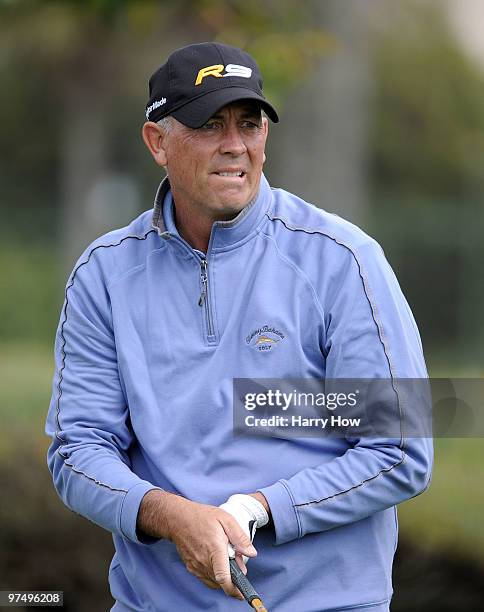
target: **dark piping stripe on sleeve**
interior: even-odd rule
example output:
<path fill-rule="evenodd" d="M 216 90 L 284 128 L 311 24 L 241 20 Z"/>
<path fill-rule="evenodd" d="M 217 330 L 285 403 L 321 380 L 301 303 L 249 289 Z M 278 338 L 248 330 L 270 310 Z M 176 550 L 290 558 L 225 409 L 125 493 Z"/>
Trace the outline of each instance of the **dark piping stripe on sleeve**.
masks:
<path fill-rule="evenodd" d="M 377 478 L 382 474 L 390 472 L 404 463 L 406 455 L 404 450 L 405 444 L 405 440 L 402 429 L 402 410 L 400 398 L 394 384 L 395 375 L 390 356 L 390 352 L 384 340 L 383 328 L 381 323 L 378 319 L 377 310 L 370 297 L 370 290 L 368 280 L 363 272 L 363 268 L 355 252 L 350 246 L 324 231 L 320 229 L 291 226 L 284 218 L 276 216 L 266 213 L 269 219 L 273 221 L 280 221 L 289 231 L 301 231 L 308 234 L 317 234 L 325 236 L 340 245 L 346 248 L 351 254 L 357 263 L 360 277 L 362 281 L 363 289 L 371 310 L 373 319 L 377 329 L 379 338 L 388 364 L 393 389 L 397 398 L 398 407 L 400 416 L 401 432 L 399 447 L 402 453 L 401 459 L 397 461 L 387 468 L 380 470 L 374 475 L 343 491 L 338 492 L 333 495 L 324 498 L 294 505 L 300 507 L 313 504 L 317 504 L 347 493 L 362 486 L 367 483 Z"/>
<path fill-rule="evenodd" d="M 141 236 L 133 235 L 126 236 L 116 243 L 106 245 L 102 244 L 95 247 L 88 254 L 87 259 L 79 264 L 73 271 L 70 283 L 66 288 L 65 295 L 65 302 L 63 312 L 63 320 L 60 331 L 60 335 L 62 339 L 61 352 L 62 357 L 61 366 L 59 370 L 59 380 L 57 386 L 58 395 L 56 409 L 56 422 L 57 428 L 55 434 L 56 438 L 61 443 L 56 452 L 63 458 L 64 464 L 76 473 L 81 475 L 98 485 L 108 488 L 113 491 L 125 493 L 128 491 L 121 489 L 115 489 L 80 470 L 76 468 L 71 464 L 67 462 L 69 456 L 62 453 L 62 447 L 68 443 L 61 435 L 60 414 L 60 402 L 62 395 L 63 372 L 65 368 L 66 352 L 65 353 L 66 340 L 64 333 L 64 328 L 67 321 L 68 295 L 69 289 L 73 286 L 78 270 L 89 262 L 92 254 L 98 249 L 116 247 L 120 245 L 127 239 L 145 240 L 149 234 L 156 233 L 156 229 L 151 229 Z"/>

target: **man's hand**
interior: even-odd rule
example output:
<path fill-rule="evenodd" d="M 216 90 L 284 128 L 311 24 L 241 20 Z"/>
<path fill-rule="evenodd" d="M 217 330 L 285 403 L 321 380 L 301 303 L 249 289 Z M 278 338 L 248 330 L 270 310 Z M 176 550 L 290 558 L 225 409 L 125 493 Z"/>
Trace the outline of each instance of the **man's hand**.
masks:
<path fill-rule="evenodd" d="M 256 529 L 265 525 L 269 522 L 269 515 L 266 509 L 267 501 L 264 505 L 255 495 L 234 494 L 226 502 L 219 507 L 233 516 L 252 542 L 255 535 Z M 242 557 L 243 565 L 239 561 L 239 555 L 236 555 L 234 549 L 229 540 L 228 549 L 229 557 L 236 558 L 241 569 L 245 572 L 245 564 L 248 560 L 247 556 Z"/>
<path fill-rule="evenodd" d="M 241 593 L 233 584 L 231 580 L 227 550 L 228 542 L 233 543 L 237 551 L 249 557 L 253 557 L 257 554 L 248 536 L 231 515 L 216 507 L 193 502 L 185 498 L 159 490 L 151 490 L 143 498 L 138 516 L 138 529 L 151 536 L 168 539 L 176 545 L 178 553 L 188 571 L 197 577 L 207 586 L 215 589 L 222 588 L 227 595 L 243 600 Z"/>

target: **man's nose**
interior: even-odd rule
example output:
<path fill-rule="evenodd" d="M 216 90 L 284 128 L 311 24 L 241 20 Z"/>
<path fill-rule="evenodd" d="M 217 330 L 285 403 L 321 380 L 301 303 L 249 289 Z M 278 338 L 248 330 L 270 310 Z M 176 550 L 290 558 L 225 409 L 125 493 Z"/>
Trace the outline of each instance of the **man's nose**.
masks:
<path fill-rule="evenodd" d="M 224 130 L 220 148 L 221 153 L 229 153 L 235 156 L 237 155 L 241 155 L 246 152 L 247 148 L 244 141 L 242 132 L 235 123 L 231 123 L 226 125 Z"/>

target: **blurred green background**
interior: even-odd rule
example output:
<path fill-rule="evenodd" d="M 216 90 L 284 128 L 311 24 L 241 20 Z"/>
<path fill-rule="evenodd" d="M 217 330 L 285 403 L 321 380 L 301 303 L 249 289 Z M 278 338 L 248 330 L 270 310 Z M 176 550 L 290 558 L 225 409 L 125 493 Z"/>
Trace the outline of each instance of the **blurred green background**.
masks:
<path fill-rule="evenodd" d="M 125 0 L 0 0 L 0 411 L 2 430 L 0 437 L 0 589 L 59 589 L 65 591 L 66 611 L 105 610 L 111 605 L 106 577 L 112 549 L 109 535 L 66 510 L 55 494 L 44 462 L 48 441 L 42 433 L 53 371 L 53 342 L 67 275 L 85 246 L 99 234 L 122 225 L 150 206 L 160 177 L 140 138 L 149 76 L 175 47 L 203 40 L 217 40 L 244 47 L 257 58 L 265 78 L 265 90 L 280 112 L 282 122 L 270 130 L 266 172 L 270 181 L 360 225 L 381 243 L 407 296 L 421 331 L 431 376 L 484 377 L 484 351 L 484 51 L 474 44 L 476 20 L 484 21 L 484 8 L 474 1 L 378 0 L 226 0 L 133 1 Z M 427 494 L 400 506 L 400 545 L 395 567 L 395 611 L 476 611 L 484 603 L 483 444 L 482 439 L 437 439 L 433 484 Z"/>

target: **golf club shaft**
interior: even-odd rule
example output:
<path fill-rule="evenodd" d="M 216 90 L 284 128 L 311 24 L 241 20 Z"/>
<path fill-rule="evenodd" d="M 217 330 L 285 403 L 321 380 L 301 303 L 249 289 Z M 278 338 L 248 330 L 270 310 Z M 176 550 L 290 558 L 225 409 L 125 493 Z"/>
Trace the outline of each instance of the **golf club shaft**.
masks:
<path fill-rule="evenodd" d="M 230 571 L 233 584 L 238 588 L 248 603 L 258 612 L 268 612 L 264 606 L 260 597 L 250 582 L 239 567 L 235 559 L 231 558 L 229 561 L 230 567 Z"/>

